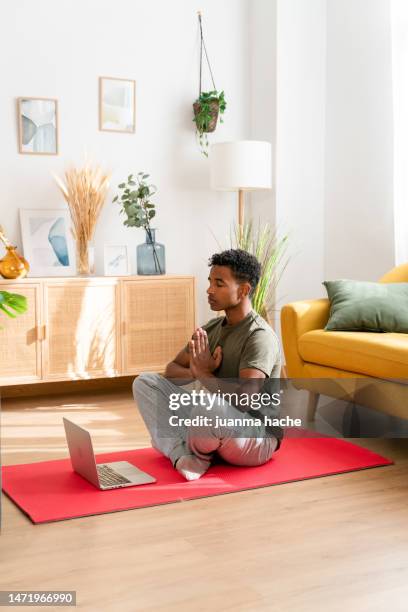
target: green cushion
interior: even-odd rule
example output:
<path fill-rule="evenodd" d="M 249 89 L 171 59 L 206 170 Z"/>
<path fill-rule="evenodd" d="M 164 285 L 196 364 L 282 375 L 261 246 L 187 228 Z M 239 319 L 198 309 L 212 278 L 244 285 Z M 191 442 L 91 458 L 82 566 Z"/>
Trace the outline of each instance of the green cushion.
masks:
<path fill-rule="evenodd" d="M 383 332 L 395 332 L 408 333 L 408 283 L 380 283 L 348 280 L 324 281 L 331 305 L 329 321 L 324 329 L 330 331 L 360 331 Z"/>

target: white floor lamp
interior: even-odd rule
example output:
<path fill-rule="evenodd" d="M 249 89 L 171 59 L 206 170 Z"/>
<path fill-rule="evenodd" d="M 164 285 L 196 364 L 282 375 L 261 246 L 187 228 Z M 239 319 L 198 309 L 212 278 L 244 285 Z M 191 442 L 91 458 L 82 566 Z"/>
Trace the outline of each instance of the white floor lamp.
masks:
<path fill-rule="evenodd" d="M 244 192 L 272 188 L 272 148 L 270 142 L 245 140 L 243 141 L 215 143 L 210 148 L 210 177 L 211 187 L 216 190 L 238 191 L 238 221 L 240 238 L 242 237 L 244 221 Z"/>

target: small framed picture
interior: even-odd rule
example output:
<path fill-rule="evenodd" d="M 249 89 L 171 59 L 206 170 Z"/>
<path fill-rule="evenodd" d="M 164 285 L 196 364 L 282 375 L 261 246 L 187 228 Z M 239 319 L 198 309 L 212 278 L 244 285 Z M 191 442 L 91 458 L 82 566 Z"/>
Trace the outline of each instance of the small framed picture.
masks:
<path fill-rule="evenodd" d="M 17 99 L 18 127 L 19 149 L 20 154 L 45 155 L 58 155 L 58 103 L 56 99 L 40 98 L 24 98 L 22 97 Z"/>
<path fill-rule="evenodd" d="M 110 77 L 99 77 L 99 129 L 102 131 L 107 131 L 127 133 L 135 133 L 135 128 L 136 101 L 135 92 L 136 85 L 134 80 L 129 80 Z"/>
<path fill-rule="evenodd" d="M 71 218 L 68 210 L 53 209 L 35 210 L 20 209 L 20 219 L 24 256 L 30 264 L 29 277 L 48 276 L 76 276 L 76 266 L 74 241 L 71 232 Z"/>
<path fill-rule="evenodd" d="M 105 276 L 126 276 L 131 274 L 131 269 L 127 245 L 104 245 L 104 272 Z"/>

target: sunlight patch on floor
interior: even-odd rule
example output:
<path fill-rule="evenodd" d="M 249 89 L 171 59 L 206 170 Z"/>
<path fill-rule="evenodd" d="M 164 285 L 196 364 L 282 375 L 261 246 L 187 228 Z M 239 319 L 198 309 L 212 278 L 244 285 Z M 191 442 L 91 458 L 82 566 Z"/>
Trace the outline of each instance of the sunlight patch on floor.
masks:
<path fill-rule="evenodd" d="M 2 423 L 3 427 L 8 427 L 14 425 L 18 426 L 51 425 L 62 423 L 62 417 L 70 418 L 80 425 L 100 422 L 123 421 L 124 418 L 112 412 L 100 411 L 96 417 L 94 413 L 88 413 L 84 409 L 80 414 L 76 412 L 73 416 L 66 410 L 64 415 L 58 414 L 52 415 L 49 411 L 41 413 L 39 408 L 32 411 L 32 418 L 28 424 L 27 411 L 22 414 L 18 412 L 8 413 L 2 412 Z"/>
<path fill-rule="evenodd" d="M 3 410 L 3 414 L 18 412 L 22 413 L 39 411 L 50 412 L 50 411 L 54 412 L 62 410 L 87 410 L 91 411 L 98 410 L 106 410 L 106 406 L 103 404 L 90 404 L 86 403 L 80 404 L 51 404 L 49 405 L 27 406 L 22 406 L 16 405 L 11 408 L 7 408 Z"/>
<path fill-rule="evenodd" d="M 24 438 L 28 440 L 35 438 L 40 438 L 45 440 L 49 437 L 55 438 L 56 437 L 61 437 L 61 432 L 64 432 L 63 424 L 60 425 L 48 426 L 41 425 L 41 436 L 38 432 L 31 424 L 21 425 L 17 427 L 7 426 L 2 428 L 3 430 L 3 441 L 8 439 L 19 438 Z M 124 437 L 126 434 L 117 429 L 111 428 L 105 428 L 89 432 L 94 436 L 100 438 L 113 436 L 118 437 Z"/>
<path fill-rule="evenodd" d="M 15 446 L 8 448 L 2 448 L 2 455 L 4 456 L 14 454 L 35 453 L 40 453 L 43 455 L 48 454 L 52 454 L 55 456 L 49 458 L 55 458 L 56 454 L 60 456 L 57 458 L 68 458 L 69 456 L 67 447 L 57 446 L 39 446 L 25 445 L 23 446 Z M 114 444 L 107 445 L 100 448 L 94 445 L 94 450 L 96 454 L 108 453 L 110 452 L 134 450 L 135 449 L 150 447 L 150 445 L 146 439 L 146 443 L 136 442 L 134 444 L 130 443 Z M 30 463 L 33 461 L 27 461 Z"/>

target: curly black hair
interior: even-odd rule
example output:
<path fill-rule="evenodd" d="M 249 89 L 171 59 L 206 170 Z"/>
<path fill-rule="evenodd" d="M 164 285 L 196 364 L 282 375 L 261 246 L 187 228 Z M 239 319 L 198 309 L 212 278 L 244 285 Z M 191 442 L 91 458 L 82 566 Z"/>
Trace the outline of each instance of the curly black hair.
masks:
<path fill-rule="evenodd" d="M 209 260 L 209 266 L 225 266 L 230 268 L 234 276 L 238 281 L 245 282 L 249 282 L 251 286 L 251 290 L 250 295 L 252 295 L 259 281 L 261 273 L 261 266 L 255 256 L 241 249 L 230 249 L 217 254 L 213 254 Z"/>

